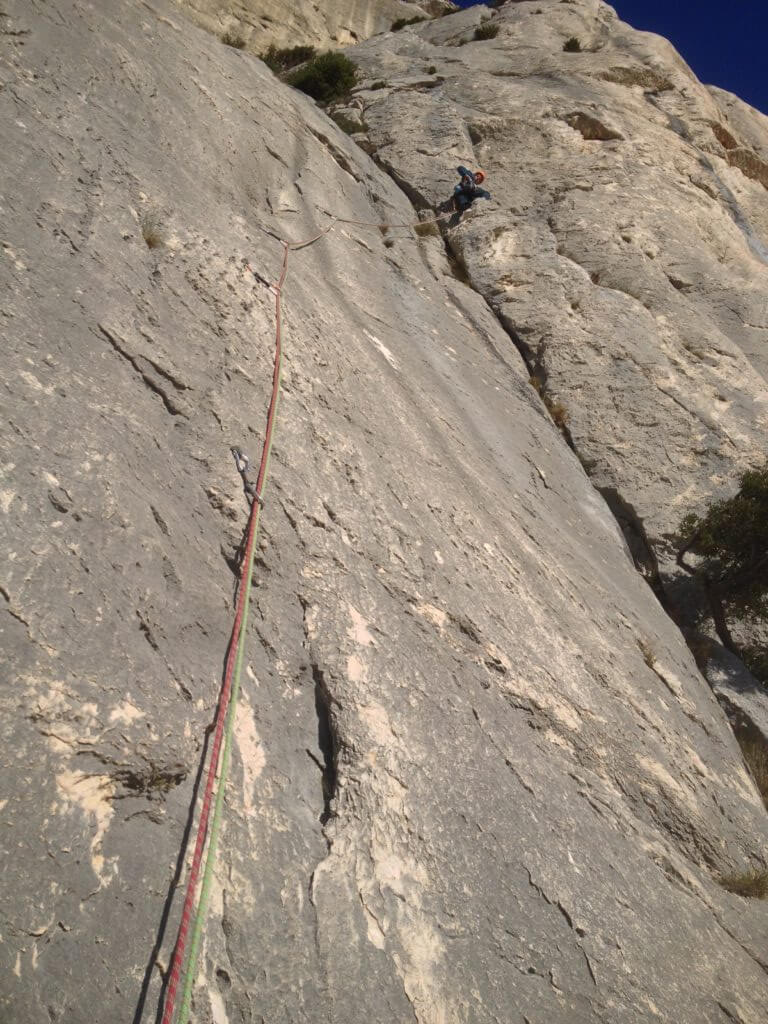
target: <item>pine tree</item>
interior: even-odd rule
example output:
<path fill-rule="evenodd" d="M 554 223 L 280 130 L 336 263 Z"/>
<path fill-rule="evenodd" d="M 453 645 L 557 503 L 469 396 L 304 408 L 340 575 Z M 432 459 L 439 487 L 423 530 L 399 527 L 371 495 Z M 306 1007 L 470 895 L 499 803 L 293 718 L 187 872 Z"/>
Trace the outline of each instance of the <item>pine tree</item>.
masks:
<path fill-rule="evenodd" d="M 677 556 L 677 564 L 702 582 L 707 596 L 715 627 L 723 645 L 735 654 L 740 654 L 728 628 L 727 615 L 736 612 L 754 618 L 768 617 L 768 463 L 764 468 L 745 472 L 740 479 L 740 490 L 733 497 L 712 503 L 702 517 L 692 513 L 683 518 L 680 528 L 681 535 L 687 538 Z M 688 553 L 700 556 L 701 561 L 694 566 L 685 561 Z"/>

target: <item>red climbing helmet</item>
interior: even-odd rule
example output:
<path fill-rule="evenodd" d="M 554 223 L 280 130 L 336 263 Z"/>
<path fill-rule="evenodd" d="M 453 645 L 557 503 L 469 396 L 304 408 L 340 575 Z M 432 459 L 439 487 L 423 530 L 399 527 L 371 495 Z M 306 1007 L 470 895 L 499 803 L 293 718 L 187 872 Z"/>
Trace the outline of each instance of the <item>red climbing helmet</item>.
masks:
<path fill-rule="evenodd" d="M 475 179 L 478 184 L 482 184 L 485 179 L 485 173 L 481 170 L 476 170 L 475 173 Z"/>

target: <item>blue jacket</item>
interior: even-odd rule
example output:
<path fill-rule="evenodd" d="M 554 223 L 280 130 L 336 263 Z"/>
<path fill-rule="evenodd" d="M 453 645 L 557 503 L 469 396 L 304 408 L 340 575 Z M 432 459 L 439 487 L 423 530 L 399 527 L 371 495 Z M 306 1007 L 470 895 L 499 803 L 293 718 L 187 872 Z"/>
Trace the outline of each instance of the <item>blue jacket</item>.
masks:
<path fill-rule="evenodd" d="M 454 194 L 462 193 L 467 199 L 472 200 L 479 198 L 491 199 L 490 193 L 478 186 L 475 177 L 474 173 L 465 167 L 461 165 L 457 167 L 457 172 L 464 178 L 468 179 L 468 184 L 465 185 L 463 181 L 454 187 Z"/>

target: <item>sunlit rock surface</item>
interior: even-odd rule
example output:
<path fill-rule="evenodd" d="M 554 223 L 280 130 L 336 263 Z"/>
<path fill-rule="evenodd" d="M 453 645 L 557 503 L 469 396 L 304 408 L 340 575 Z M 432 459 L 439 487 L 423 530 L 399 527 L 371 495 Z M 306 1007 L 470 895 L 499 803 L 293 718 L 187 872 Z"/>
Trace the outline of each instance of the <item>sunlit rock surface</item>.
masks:
<path fill-rule="evenodd" d="M 654 545 L 675 515 L 753 456 L 765 408 L 755 302 L 766 270 L 755 250 L 758 183 L 728 163 L 714 136 L 707 158 L 665 125 L 683 100 L 595 77 L 599 54 L 573 54 L 584 75 L 562 72 L 564 34 L 612 41 L 600 67 L 632 67 L 663 49 L 653 68 L 717 114 L 718 106 L 663 44 L 619 27 L 603 7 L 539 2 L 501 11 L 497 40 L 450 46 L 489 12 L 467 12 L 375 41 L 357 60 L 392 88 L 359 94 L 376 154 L 409 194 L 308 100 L 280 84 L 257 59 L 215 42 L 168 3 L 9 0 L 0 21 L 3 386 L 8 421 L 2 435 L 2 892 L 0 1007 L 13 1024 L 153 1021 L 180 914 L 185 830 L 232 621 L 235 555 L 248 512 L 228 446 L 259 454 L 272 370 L 275 281 L 285 239 L 309 238 L 336 217 L 401 224 L 417 219 L 410 199 L 443 200 L 459 159 L 484 165 L 494 200 L 446 232 L 472 283 L 438 237 L 338 224 L 318 243 L 291 256 L 285 299 L 286 365 L 276 447 L 266 502 L 226 818 L 195 996 L 195 1022 L 531 1022 L 762 1022 L 767 998 L 765 909 L 722 888 L 721 876 L 763 865 L 768 821 L 726 719 L 675 626 L 635 567 L 617 522 L 592 481 L 634 505 Z M 518 338 L 546 370 L 546 393 L 562 397 L 583 469 L 531 385 Z M 539 23 L 527 54 L 501 50 L 527 10 Z M 576 114 L 608 126 L 623 138 L 591 142 L 566 119 Z M 736 298 L 700 285 L 712 262 Z M 683 240 L 674 257 L 660 243 L 676 230 Z M 741 203 L 741 224 L 720 186 Z M 682 161 L 678 180 L 660 158 Z"/>

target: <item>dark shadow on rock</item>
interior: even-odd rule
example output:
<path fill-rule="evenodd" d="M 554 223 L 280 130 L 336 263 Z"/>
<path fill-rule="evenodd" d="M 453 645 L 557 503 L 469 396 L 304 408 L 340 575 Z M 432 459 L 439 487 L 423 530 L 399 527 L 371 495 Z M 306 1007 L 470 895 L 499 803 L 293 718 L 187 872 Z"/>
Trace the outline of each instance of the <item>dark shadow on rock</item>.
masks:
<path fill-rule="evenodd" d="M 320 816 L 320 824 L 326 824 L 333 815 L 331 804 L 336 795 L 337 781 L 336 754 L 336 743 L 330 707 L 330 699 L 322 670 L 313 663 L 313 678 L 315 686 L 315 708 L 318 724 L 318 747 L 323 757 L 322 779 L 323 810 Z"/>
<path fill-rule="evenodd" d="M 597 486 L 597 489 L 604 499 L 620 527 L 633 563 L 638 571 L 653 590 L 658 600 L 663 604 L 665 599 L 663 587 L 661 583 L 658 563 L 654 549 L 648 538 L 642 518 L 634 507 L 616 487 Z M 571 447 L 576 449 L 572 442 Z"/>
<path fill-rule="evenodd" d="M 667 567 L 663 577 L 663 588 L 664 596 L 662 603 L 670 616 L 676 624 L 686 635 L 689 630 L 698 631 L 704 622 L 712 619 L 705 590 L 701 582 L 695 577 Z"/>
<path fill-rule="evenodd" d="M 743 662 L 719 643 L 709 640 L 704 672 L 719 702 L 726 713 L 737 736 L 745 732 L 759 739 L 768 747 L 768 690 L 750 672 Z"/>

